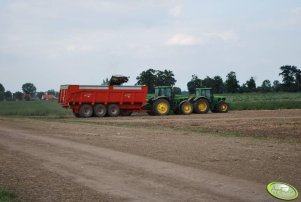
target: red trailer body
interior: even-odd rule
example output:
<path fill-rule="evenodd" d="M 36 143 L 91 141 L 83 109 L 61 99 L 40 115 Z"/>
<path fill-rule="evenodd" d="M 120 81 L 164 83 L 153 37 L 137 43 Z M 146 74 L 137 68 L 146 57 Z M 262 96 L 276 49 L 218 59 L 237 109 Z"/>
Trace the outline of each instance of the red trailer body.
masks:
<path fill-rule="evenodd" d="M 146 100 L 147 92 L 148 91 L 147 86 L 123 86 L 117 85 L 103 86 L 81 85 L 62 85 L 60 88 L 60 93 L 58 101 L 63 107 L 72 109 L 75 116 L 79 117 L 83 117 L 98 116 L 100 117 L 108 115 L 111 116 L 125 115 L 129 115 L 133 112 L 138 112 L 142 111 L 141 106 L 145 104 Z"/>

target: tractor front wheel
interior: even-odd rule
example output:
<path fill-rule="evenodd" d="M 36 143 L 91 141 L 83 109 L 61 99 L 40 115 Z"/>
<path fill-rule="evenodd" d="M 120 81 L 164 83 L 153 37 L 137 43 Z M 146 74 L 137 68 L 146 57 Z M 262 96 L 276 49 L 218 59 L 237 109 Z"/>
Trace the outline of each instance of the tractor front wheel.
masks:
<path fill-rule="evenodd" d="M 158 100 L 154 102 L 153 109 L 153 113 L 156 115 L 167 115 L 169 113 L 170 109 L 170 105 L 168 101 L 164 99 L 158 99 Z"/>
<path fill-rule="evenodd" d="M 229 110 L 229 106 L 226 102 L 222 101 L 220 103 L 219 101 L 218 110 L 220 113 L 227 113 Z"/>
<path fill-rule="evenodd" d="M 208 101 L 205 99 L 200 99 L 194 103 L 194 112 L 199 114 L 204 113 L 208 113 L 209 109 L 210 109 L 210 105 Z"/>
<path fill-rule="evenodd" d="M 181 107 L 181 113 L 184 115 L 188 115 L 192 113 L 193 109 L 192 104 L 191 103 L 187 101 L 187 102 L 182 103 L 180 107 Z"/>

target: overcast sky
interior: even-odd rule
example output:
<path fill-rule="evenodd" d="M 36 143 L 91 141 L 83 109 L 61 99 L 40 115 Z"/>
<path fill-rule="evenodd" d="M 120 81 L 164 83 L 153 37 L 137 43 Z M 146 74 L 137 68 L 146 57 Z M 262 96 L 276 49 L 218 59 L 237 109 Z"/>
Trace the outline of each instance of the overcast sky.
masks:
<path fill-rule="evenodd" d="M 177 81 L 176 85 L 184 90 L 193 73 L 201 77 L 220 75 L 224 80 L 230 71 L 235 71 L 241 85 L 253 75 L 258 86 L 264 79 L 281 80 L 279 76 L 279 67 L 287 64 L 301 67 L 301 0 L 165 0 L 0 0 L 0 81 L 4 86 L 6 90 L 21 91 L 22 84 L 29 82 L 35 83 L 38 91 L 45 91 L 49 89 L 58 90 L 61 84 L 101 84 L 103 79 L 114 74 L 130 75 L 129 84 L 135 84 L 139 73 L 149 68 L 160 69 L 168 69 L 173 71 Z"/>

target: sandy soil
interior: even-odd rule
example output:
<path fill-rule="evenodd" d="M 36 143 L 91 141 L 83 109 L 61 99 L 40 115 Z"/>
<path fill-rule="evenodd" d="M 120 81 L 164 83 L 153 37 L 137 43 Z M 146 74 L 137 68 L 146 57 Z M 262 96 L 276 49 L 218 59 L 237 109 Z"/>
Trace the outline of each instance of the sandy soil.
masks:
<path fill-rule="evenodd" d="M 265 187 L 269 181 L 283 181 L 293 185 L 301 191 L 301 110 L 280 110 L 278 111 L 243 111 L 224 114 L 214 114 L 182 116 L 168 116 L 160 117 L 154 116 L 134 115 L 130 117 L 77 119 L 73 118 L 40 118 L 34 119 L 0 118 L 0 187 L 13 191 L 23 201 L 278 201 L 267 194 Z"/>

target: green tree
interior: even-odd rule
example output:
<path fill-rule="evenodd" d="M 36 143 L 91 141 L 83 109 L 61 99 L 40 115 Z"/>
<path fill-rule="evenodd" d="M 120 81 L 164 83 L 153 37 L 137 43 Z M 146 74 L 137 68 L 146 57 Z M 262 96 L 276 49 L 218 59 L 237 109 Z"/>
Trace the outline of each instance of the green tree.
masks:
<path fill-rule="evenodd" d="M 147 85 L 149 93 L 154 93 L 154 87 L 157 86 L 173 86 L 176 82 L 173 72 L 169 70 L 160 71 L 160 70 L 149 69 L 145 71 L 143 71 L 137 78 L 136 76 L 137 81 L 136 85 Z"/>
<path fill-rule="evenodd" d="M 43 94 L 44 96 L 45 92 L 37 92 L 37 96 L 39 100 L 40 99 L 41 101 Z"/>
<path fill-rule="evenodd" d="M 298 77 L 298 72 L 299 72 L 296 66 L 286 65 L 285 66 L 281 66 L 280 69 L 282 72 L 278 74 L 283 77 L 283 90 L 288 91 L 293 91 L 298 90 L 295 88 L 298 88 L 296 80 L 296 77 Z"/>
<path fill-rule="evenodd" d="M 272 87 L 273 91 L 274 91 L 278 92 L 281 88 L 281 85 L 279 81 L 278 80 L 274 80 L 276 81 L 273 81 L 273 86 Z"/>
<path fill-rule="evenodd" d="M 109 85 L 109 79 L 107 78 L 105 79 L 103 79 L 101 86 L 105 86 Z"/>
<path fill-rule="evenodd" d="M 24 94 L 30 95 L 31 97 L 34 96 L 35 92 L 36 94 L 36 88 L 34 84 L 30 83 L 26 83 L 22 85 L 22 89 Z"/>
<path fill-rule="evenodd" d="M 191 79 L 187 84 L 188 90 L 190 94 L 195 94 L 196 88 L 200 88 L 202 85 L 202 80 L 197 77 L 198 76 L 194 74 Z"/>
<path fill-rule="evenodd" d="M 256 85 L 255 81 L 253 77 L 251 77 L 247 82 L 246 80 L 246 85 L 249 90 L 249 91 L 253 92 L 256 91 Z"/>
<path fill-rule="evenodd" d="M 23 93 L 19 91 L 15 92 L 13 95 L 13 99 L 15 100 L 19 100 L 19 101 L 23 100 Z"/>
<path fill-rule="evenodd" d="M 240 86 L 239 87 L 239 82 L 236 77 L 236 73 L 234 71 L 230 71 L 232 72 L 228 73 L 227 78 L 225 82 L 225 85 L 227 92 L 231 93 L 235 93 L 239 91 L 238 90 Z"/>
<path fill-rule="evenodd" d="M 12 101 L 13 97 L 11 91 L 6 91 L 4 94 L 5 100 L 8 101 Z"/>
<path fill-rule="evenodd" d="M 157 82 L 156 70 L 152 69 L 149 69 L 145 71 L 144 70 L 141 74 L 140 72 L 140 75 L 136 77 L 137 81 L 136 85 L 144 85 L 148 86 L 148 92 L 150 93 L 154 93 L 154 88 Z"/>
<path fill-rule="evenodd" d="M 210 88 L 214 88 L 215 86 L 215 80 L 211 78 L 208 76 L 206 78 L 202 80 L 202 87 Z"/>
<path fill-rule="evenodd" d="M 271 91 L 272 86 L 270 80 L 264 80 L 262 83 L 261 87 L 262 91 L 267 92 Z"/>
<path fill-rule="evenodd" d="M 5 97 L 5 96 L 4 93 L 5 95 L 5 90 L 4 86 L 0 83 L 0 101 L 3 101 Z"/>
<path fill-rule="evenodd" d="M 156 72 L 157 81 L 156 85 L 159 86 L 174 86 L 176 82 L 175 77 L 174 79 L 174 75 L 172 71 L 164 69 L 166 70 L 162 71 L 158 70 Z"/>
<path fill-rule="evenodd" d="M 55 96 L 56 95 L 56 91 L 53 89 L 51 89 L 47 91 L 47 94 L 50 95 L 54 95 Z"/>
<path fill-rule="evenodd" d="M 216 76 L 213 78 L 215 83 L 213 88 L 213 92 L 216 93 L 223 93 L 224 89 L 224 85 L 223 80 L 220 76 Z"/>
<path fill-rule="evenodd" d="M 173 93 L 177 95 L 180 95 L 182 93 L 181 88 L 177 87 L 173 87 Z"/>

